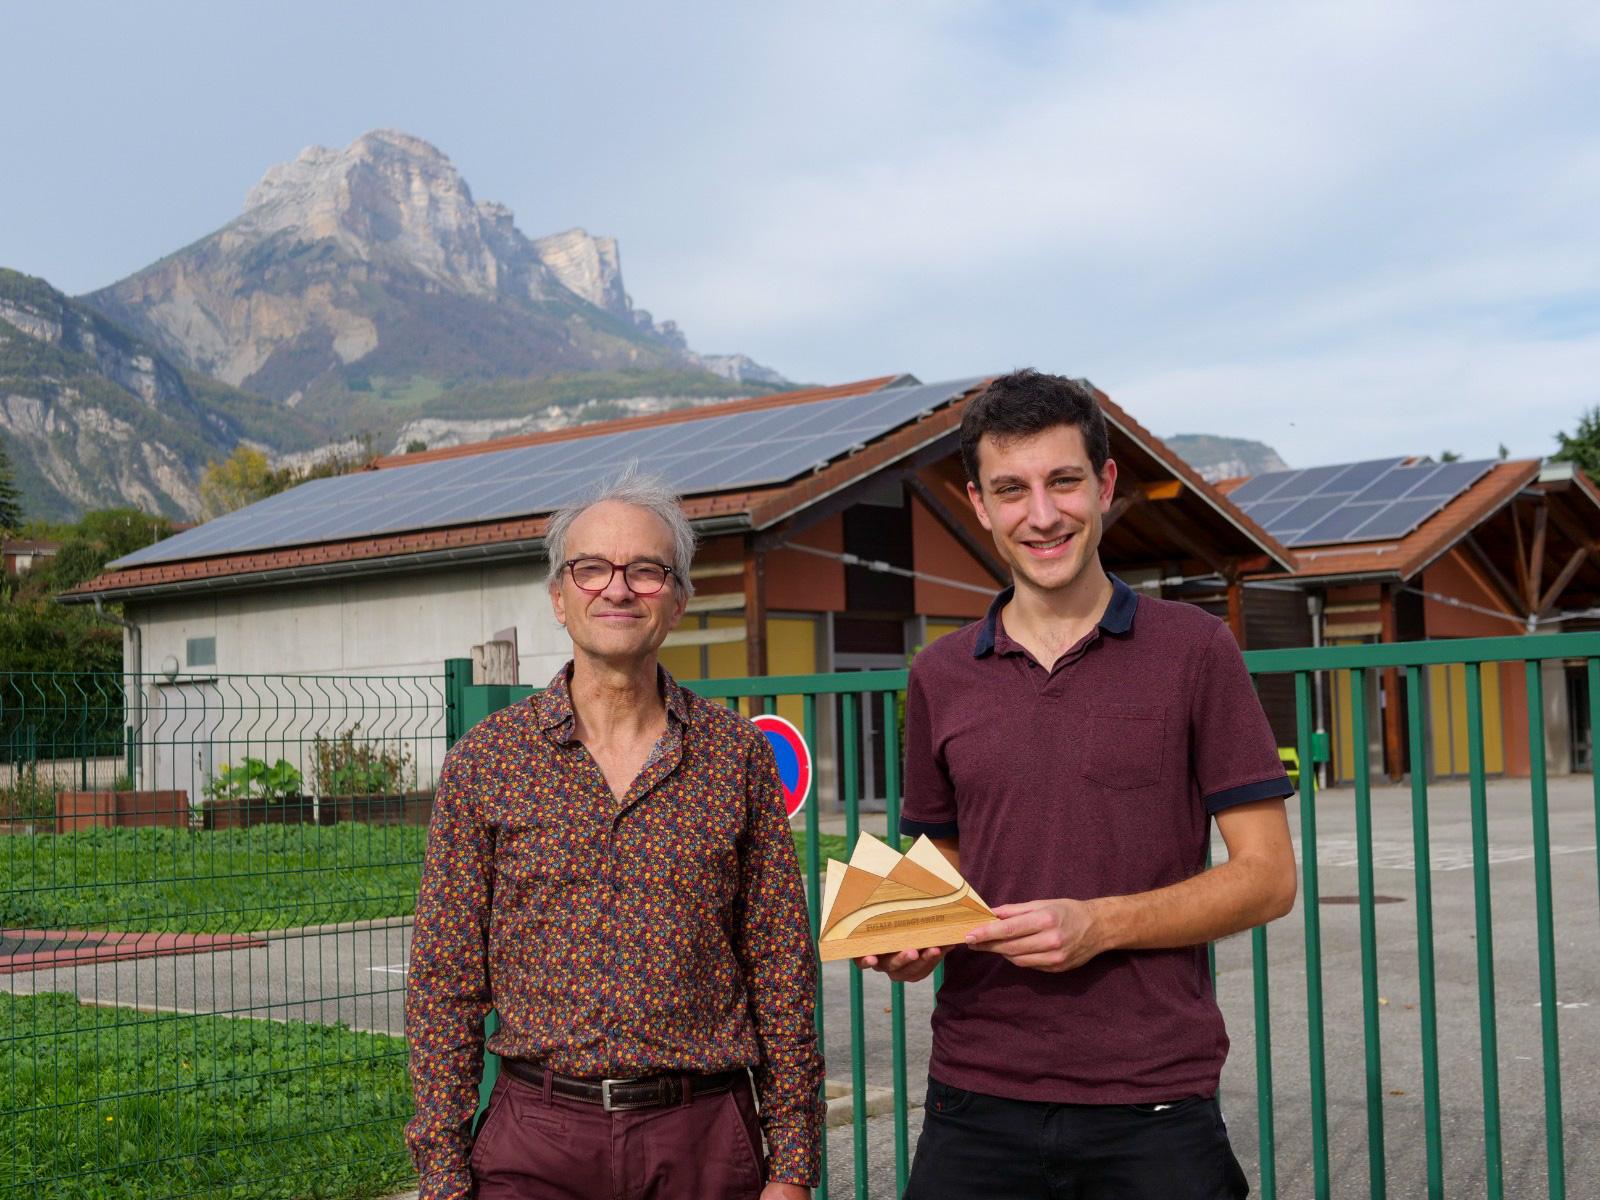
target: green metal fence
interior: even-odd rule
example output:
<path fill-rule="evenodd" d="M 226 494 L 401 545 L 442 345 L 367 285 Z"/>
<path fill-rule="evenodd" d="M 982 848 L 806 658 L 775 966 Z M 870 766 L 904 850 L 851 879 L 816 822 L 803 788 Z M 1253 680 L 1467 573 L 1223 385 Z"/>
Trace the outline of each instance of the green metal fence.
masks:
<path fill-rule="evenodd" d="M 410 1112 L 400 992 L 431 788 L 446 747 L 474 722 L 531 689 L 471 685 L 469 664 L 452 661 L 443 677 L 97 677 L 0 673 L 0 1188 L 0 1197 L 375 1196 L 409 1185 L 399 1128 Z M 1235 1142 L 1263 1196 L 1586 1196 L 1600 1194 L 1600 1127 L 1577 1098 L 1600 1073 L 1599 1009 L 1588 1006 L 1600 984 L 1600 854 L 1595 848 L 1600 799 L 1591 776 L 1548 779 L 1539 754 L 1528 779 L 1487 779 L 1482 671 L 1499 662 L 1523 674 L 1530 745 L 1543 745 L 1547 712 L 1565 698 L 1545 695 L 1542 662 L 1575 662 L 1590 696 L 1600 697 L 1600 633 L 1247 654 L 1252 672 L 1288 674 L 1297 697 L 1300 762 L 1312 763 L 1316 698 L 1340 671 L 1343 695 L 1363 695 L 1370 673 L 1395 670 L 1405 679 L 1411 761 L 1428 761 L 1427 669 L 1464 663 L 1471 779 L 1431 786 L 1422 770 L 1403 789 L 1374 782 L 1369 757 L 1359 754 L 1353 785 L 1318 794 L 1310 769 L 1291 808 L 1302 859 L 1301 905 L 1294 917 L 1213 946 L 1215 984 L 1234 1042 L 1222 1092 Z M 833 1194 L 898 1195 L 916 1135 L 932 985 L 903 987 L 837 962 L 822 971 L 818 1015 L 835 1090 L 851 1095 L 850 1119 L 829 1132 Z M 866 823 L 898 824 L 903 671 L 694 682 L 697 692 L 747 711 L 780 710 L 800 725 L 819 756 L 818 785 L 798 829 L 814 908 L 826 855 L 844 856 Z M 1370 713 L 1355 710 L 1356 744 L 1366 745 Z M 881 1088 L 887 1109 L 869 1119 L 867 1100 Z"/>
<path fill-rule="evenodd" d="M 1426 769 L 1413 771 L 1406 788 L 1374 785 L 1370 756 L 1357 753 L 1354 784 L 1318 794 L 1314 771 L 1306 770 L 1291 809 L 1302 865 L 1299 914 L 1213 947 L 1213 976 L 1234 1043 L 1223 1091 L 1236 1142 L 1264 1197 L 1367 1195 L 1600 1196 L 1600 1155 L 1592 1119 L 1565 1128 L 1562 1085 L 1563 1048 L 1590 1081 L 1600 1076 L 1600 1042 L 1574 1029 L 1563 1047 L 1558 1017 L 1564 1006 L 1588 1023 L 1597 1015 L 1583 1000 L 1599 983 L 1595 835 L 1600 789 L 1592 775 L 1565 781 L 1565 843 L 1553 848 L 1544 755 L 1534 752 L 1528 779 L 1487 780 L 1481 673 L 1489 664 L 1518 663 L 1525 679 L 1530 747 L 1545 745 L 1542 662 L 1583 662 L 1591 695 L 1600 697 L 1600 633 L 1254 652 L 1245 656 L 1253 675 L 1288 674 L 1294 683 L 1299 761 L 1314 762 L 1316 695 L 1340 672 L 1346 695 L 1365 696 L 1368 673 L 1395 670 L 1404 675 L 1410 762 L 1429 762 L 1427 667 L 1465 663 L 1472 773 L 1466 784 L 1430 785 Z M 840 810 L 845 855 L 862 828 L 868 779 L 889 831 L 898 827 L 900 702 L 906 671 L 695 681 L 693 690 L 750 712 L 796 707 L 807 741 L 824 751 L 818 787 L 802 821 L 814 933 L 823 863 L 822 812 Z M 832 1189 L 859 1197 L 898 1195 L 905 1185 L 924 1058 L 908 1051 L 908 1032 L 926 1047 L 925 1028 L 907 1023 L 912 1001 L 925 1014 L 930 983 L 909 988 L 832 963 L 819 986 L 818 1020 L 833 1079 L 857 1099 L 879 1086 L 892 1091 L 891 1138 L 871 1137 L 866 1103 L 852 1103 L 850 1124 L 830 1135 Z M 450 693 L 452 734 L 532 689 L 465 687 L 462 663 Z M 1517 1037 L 1515 1060 L 1538 1063 L 1538 1081 L 1519 1065 L 1515 1137 L 1509 1137 L 1500 1097 L 1506 1057 L 1502 1033 Z M 1555 859 L 1560 858 L 1567 971 L 1580 982 L 1575 992 L 1558 988 Z M 1445 879 L 1450 920 L 1435 921 L 1435 878 Z M 1367 746 L 1369 713 L 1355 708 L 1355 745 Z M 1497 862 L 1495 892 L 1521 904 L 1492 911 L 1490 864 Z M 1325 875 L 1355 889 L 1351 896 L 1325 893 Z M 881 989 L 887 989 L 887 1030 L 876 1020 Z M 1402 905 L 1413 914 L 1403 922 L 1387 920 Z M 1588 717 L 1600 727 L 1600 704 L 1589 704 Z M 1514 999 L 1516 1022 L 1498 1009 Z M 1456 884 L 1470 870 L 1471 891 Z M 1269 941 L 1281 962 L 1269 966 Z M 1510 934 L 1496 951 L 1495 931 Z"/>
<path fill-rule="evenodd" d="M 441 677 L 126 676 L 0 673 L 0 1198 L 372 1196 L 397 1191 L 413 1177 L 399 1134 L 411 1108 L 403 1030 L 403 966 L 435 776 L 445 750 L 445 703 Z"/>

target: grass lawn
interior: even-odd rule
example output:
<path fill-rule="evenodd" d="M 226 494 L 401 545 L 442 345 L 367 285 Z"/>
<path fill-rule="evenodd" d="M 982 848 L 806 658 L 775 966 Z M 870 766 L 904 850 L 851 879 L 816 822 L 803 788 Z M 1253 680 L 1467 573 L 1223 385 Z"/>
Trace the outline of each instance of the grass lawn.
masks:
<path fill-rule="evenodd" d="M 381 1197 L 415 1184 L 400 1132 L 412 1109 L 403 1039 L 334 1027 L 218 1017 L 144 1013 L 80 1005 L 70 994 L 0 995 L 0 1029 L 7 1031 L 0 1055 L 0 1110 L 6 1113 L 0 1144 L 0 1196 L 22 1200 L 143 1200 L 158 1197 L 204 1197 L 219 1200 Z"/>
<path fill-rule="evenodd" d="M 200 833 L 162 828 L 89 830 L 70 834 L 0 837 L 0 926 L 15 928 L 69 928 L 202 933 L 237 933 L 408 915 L 413 913 L 427 831 L 421 827 L 344 824 L 331 826 L 277 825 Z M 846 858 L 844 838 L 823 833 L 818 840 L 823 857 Z M 805 837 L 803 831 L 794 835 L 803 868 Z"/>

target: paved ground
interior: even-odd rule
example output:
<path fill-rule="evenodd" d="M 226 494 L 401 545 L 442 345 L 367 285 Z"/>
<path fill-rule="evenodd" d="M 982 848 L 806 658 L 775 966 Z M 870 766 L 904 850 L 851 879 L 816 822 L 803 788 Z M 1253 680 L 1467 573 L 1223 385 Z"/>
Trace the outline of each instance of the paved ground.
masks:
<path fill-rule="evenodd" d="M 402 1027 L 401 985 L 409 926 L 395 922 L 268 935 L 265 948 L 16 974 L 0 978 L 0 986 L 16 991 L 70 990 L 91 1001 L 343 1024 L 398 1033 Z M 1527 784 L 1513 781 L 1491 786 L 1492 900 L 1505 1195 L 1521 1199 L 1547 1195 L 1544 1105 L 1531 829 Z M 1552 782 L 1551 829 L 1568 1197 L 1600 1198 L 1600 1119 L 1591 1100 L 1600 1086 L 1600 887 L 1596 879 L 1595 808 L 1587 776 Z M 1446 1187 L 1449 1196 L 1484 1195 L 1484 1126 L 1469 815 L 1465 787 L 1443 784 L 1430 790 L 1431 834 Z M 1418 875 L 1413 861 L 1409 791 L 1380 788 L 1373 805 L 1376 892 L 1393 900 L 1376 908 L 1383 1124 L 1389 1197 L 1426 1196 L 1416 915 Z M 1352 792 L 1339 789 L 1320 797 L 1318 812 L 1330 1151 L 1335 1197 L 1368 1195 L 1367 1089 L 1360 978 L 1359 909 L 1330 901 L 1357 893 Z M 1303 909 L 1271 929 L 1269 983 L 1278 1195 L 1310 1196 L 1312 1182 Z M 1222 1097 L 1239 1154 L 1253 1182 L 1260 1179 L 1260 1142 L 1256 1095 L 1251 938 L 1245 934 L 1218 945 L 1219 993 L 1234 1039 Z M 848 1085 L 850 1056 L 849 966 L 827 965 L 826 1045 L 831 1077 Z M 891 1084 L 888 987 L 874 975 L 862 987 L 869 1084 Z M 930 990 L 924 985 L 906 991 L 909 1094 L 920 1103 L 929 1036 Z M 868 1196 L 894 1196 L 895 1130 L 886 1114 L 866 1122 Z M 830 1131 L 830 1175 L 835 1197 L 853 1196 L 853 1129 L 847 1125 Z M 913 1145 L 920 1120 L 920 1107 L 908 1117 Z"/>

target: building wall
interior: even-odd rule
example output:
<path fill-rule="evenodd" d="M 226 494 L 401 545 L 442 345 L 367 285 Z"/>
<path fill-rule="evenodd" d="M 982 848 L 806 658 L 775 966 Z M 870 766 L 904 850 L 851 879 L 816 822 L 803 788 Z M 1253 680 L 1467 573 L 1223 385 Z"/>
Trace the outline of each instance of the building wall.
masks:
<path fill-rule="evenodd" d="M 1513 613 L 1500 617 L 1478 609 L 1491 609 L 1505 614 L 1508 608 L 1462 551 L 1455 549 L 1425 571 L 1419 585 L 1424 592 L 1424 615 L 1427 638 L 1503 637 L 1516 635 L 1524 631 Z M 1490 712 L 1486 703 L 1485 721 L 1486 735 L 1498 724 L 1505 774 L 1525 777 L 1530 770 L 1525 671 L 1521 663 L 1503 663 L 1484 669 L 1497 674 L 1498 714 Z M 1447 596 L 1475 606 L 1471 609 L 1451 605 L 1434 597 Z M 1570 763 L 1552 763 L 1555 770 L 1570 769 Z"/>
<path fill-rule="evenodd" d="M 471 647 L 508 628 L 516 628 L 521 681 L 544 683 L 569 656 L 570 644 L 553 615 L 540 563 L 478 565 L 320 583 L 299 583 L 266 589 L 129 602 L 126 617 L 140 626 L 143 640 L 143 671 L 159 674 L 170 661 L 181 675 L 258 674 L 442 674 L 445 659 L 469 656 Z M 215 638 L 215 663 L 190 668 L 186 653 L 189 638 Z"/>
<path fill-rule="evenodd" d="M 994 593 L 1002 586 L 971 556 L 918 499 L 911 498 L 912 532 L 915 569 L 922 573 L 963 582 L 984 589 L 980 592 L 946 586 L 922 579 L 915 580 L 915 606 L 917 613 L 932 618 L 962 618 L 968 620 L 983 616 Z M 981 527 L 964 494 L 951 483 L 949 466 L 943 463 L 919 473 L 919 477 L 979 544 L 991 546 L 993 537 Z"/>

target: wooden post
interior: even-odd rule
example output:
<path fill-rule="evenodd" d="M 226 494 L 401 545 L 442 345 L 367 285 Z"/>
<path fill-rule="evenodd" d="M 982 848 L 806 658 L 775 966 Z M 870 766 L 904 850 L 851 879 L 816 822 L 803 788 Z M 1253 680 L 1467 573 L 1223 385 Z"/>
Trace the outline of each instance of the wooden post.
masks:
<path fill-rule="evenodd" d="M 1384 754 L 1385 770 L 1391 782 L 1398 782 L 1404 774 L 1404 737 L 1401 704 L 1400 674 L 1397 668 L 1386 668 L 1382 676 L 1382 686 L 1385 697 L 1383 720 Z M 1380 594 L 1381 642 L 1388 643 L 1398 642 L 1397 613 L 1397 587 L 1385 584 Z M 1425 768 L 1423 764 L 1412 763 L 1412 769 Z M 1420 702 L 1420 698 L 1413 697 L 1411 702 Z"/>
<path fill-rule="evenodd" d="M 744 564 L 744 587 L 747 660 L 747 674 L 754 677 L 768 674 L 766 633 L 765 552 L 757 549 L 752 538 L 746 541 Z"/>
<path fill-rule="evenodd" d="M 1241 649 L 1246 647 L 1246 617 L 1244 585 L 1236 572 L 1231 572 L 1225 576 L 1227 587 L 1228 625 Z"/>

